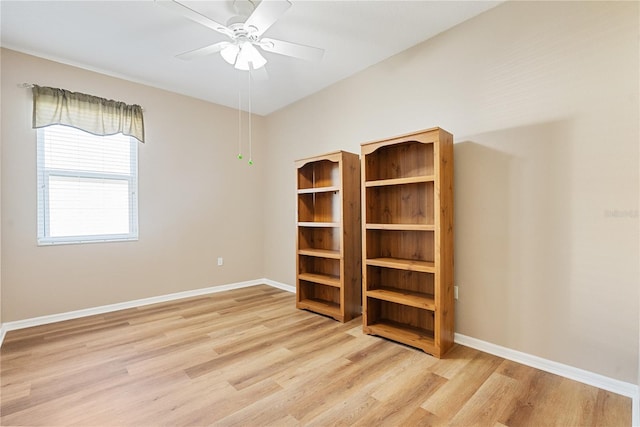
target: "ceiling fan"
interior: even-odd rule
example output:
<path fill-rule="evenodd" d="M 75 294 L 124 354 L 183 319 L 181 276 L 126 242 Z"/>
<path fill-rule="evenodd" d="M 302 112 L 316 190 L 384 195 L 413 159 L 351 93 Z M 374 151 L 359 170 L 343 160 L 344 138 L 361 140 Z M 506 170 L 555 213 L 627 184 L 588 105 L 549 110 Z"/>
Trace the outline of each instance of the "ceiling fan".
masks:
<path fill-rule="evenodd" d="M 234 5 L 238 14 L 230 19 L 225 26 L 174 0 L 154 0 L 158 3 L 199 24 L 203 25 L 228 37 L 229 40 L 223 41 L 177 55 L 181 59 L 188 60 L 219 52 L 225 61 L 232 65 L 237 69 L 248 71 L 258 69 L 264 66 L 267 61 L 257 48 L 265 51 L 310 61 L 319 61 L 325 53 L 323 49 L 271 38 L 261 37 L 291 6 L 290 0 L 235 0 Z"/>

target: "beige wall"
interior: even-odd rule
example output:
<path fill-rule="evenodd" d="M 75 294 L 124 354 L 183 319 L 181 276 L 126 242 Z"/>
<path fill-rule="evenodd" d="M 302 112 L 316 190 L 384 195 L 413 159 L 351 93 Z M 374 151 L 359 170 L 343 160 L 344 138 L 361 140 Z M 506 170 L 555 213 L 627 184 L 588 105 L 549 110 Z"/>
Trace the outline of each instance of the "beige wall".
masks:
<path fill-rule="evenodd" d="M 455 281 L 460 291 L 456 320 L 458 333 L 633 383 L 638 379 L 639 294 L 638 195 L 639 191 L 638 66 L 638 2 L 509 2 L 268 117 L 268 173 L 266 187 L 265 244 L 265 277 L 294 285 L 294 160 L 340 148 L 358 153 L 362 142 L 439 125 L 455 134 Z"/>
<path fill-rule="evenodd" d="M 1 193 L 2 185 L 2 121 L 1 113 L 2 111 L 2 88 L 0 84 L 0 339 L 2 339 L 2 326 L 3 322 L 2 311 L 2 249 L 2 225 L 2 191 Z M 2 60 L 2 51 L 0 48 L 0 70 L 1 72 Z"/>
<path fill-rule="evenodd" d="M 7 50 L 2 50 L 2 297 L 2 320 L 6 322 L 182 291 L 261 278 L 263 274 L 262 176 L 264 169 L 264 153 L 260 136 L 264 134 L 262 117 L 253 121 L 256 131 L 253 167 L 237 159 L 237 111 L 179 95 Z M 36 136 L 31 127 L 31 90 L 16 87 L 23 82 L 53 86 L 143 105 L 147 143 L 139 146 L 139 240 L 135 242 L 49 246 L 36 246 Z M 216 267 L 217 256 L 224 256 L 224 266 Z"/>

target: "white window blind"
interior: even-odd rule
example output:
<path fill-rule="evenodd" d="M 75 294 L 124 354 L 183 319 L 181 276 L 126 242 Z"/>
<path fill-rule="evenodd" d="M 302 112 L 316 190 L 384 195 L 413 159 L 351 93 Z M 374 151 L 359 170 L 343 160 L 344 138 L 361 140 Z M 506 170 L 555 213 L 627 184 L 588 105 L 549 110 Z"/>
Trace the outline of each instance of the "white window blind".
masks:
<path fill-rule="evenodd" d="M 37 130 L 38 210 L 38 244 L 75 243 L 105 241 L 134 240 L 138 239 L 137 196 L 137 139 L 120 134 L 103 136 L 94 135 L 71 127 L 60 125 L 51 125 Z"/>

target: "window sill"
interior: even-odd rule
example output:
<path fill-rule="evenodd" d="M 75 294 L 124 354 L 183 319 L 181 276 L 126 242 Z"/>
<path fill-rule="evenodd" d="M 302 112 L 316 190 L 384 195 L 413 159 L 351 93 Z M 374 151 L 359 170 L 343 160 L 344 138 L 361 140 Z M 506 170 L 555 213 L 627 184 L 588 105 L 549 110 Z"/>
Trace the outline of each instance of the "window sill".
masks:
<path fill-rule="evenodd" d="M 38 239 L 37 246 L 53 246 L 62 245 L 85 244 L 105 243 L 124 242 L 130 242 L 139 240 L 138 236 L 131 237 L 106 237 L 94 238 L 80 237 L 72 239 L 68 238 L 48 238 Z"/>

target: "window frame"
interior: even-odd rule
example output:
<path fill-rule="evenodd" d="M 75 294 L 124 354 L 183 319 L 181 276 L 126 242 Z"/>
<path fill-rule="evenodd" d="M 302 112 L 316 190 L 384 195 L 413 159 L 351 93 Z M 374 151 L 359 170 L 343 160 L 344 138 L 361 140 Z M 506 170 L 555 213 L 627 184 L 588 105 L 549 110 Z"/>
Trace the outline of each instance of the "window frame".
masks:
<path fill-rule="evenodd" d="M 130 174 L 103 172 L 94 172 L 52 168 L 45 168 L 45 133 L 48 128 L 54 126 L 69 126 L 61 125 L 52 125 L 37 129 L 37 146 L 36 150 L 37 160 L 37 191 L 38 195 L 37 208 L 37 240 L 38 246 L 44 246 L 66 244 L 101 243 L 112 242 L 135 241 L 139 240 L 138 219 L 138 141 L 133 137 L 129 136 L 130 157 L 129 166 Z M 110 234 L 99 234 L 68 236 L 50 236 L 50 217 L 49 180 L 51 176 L 70 178 L 126 181 L 128 185 L 129 225 L 130 233 Z M 74 127 L 78 131 L 87 132 Z M 105 138 L 110 136 L 99 136 Z"/>

